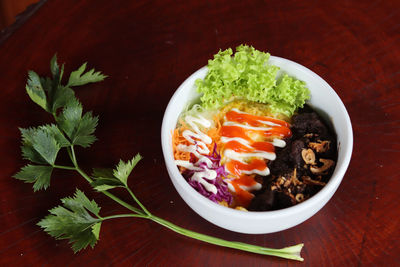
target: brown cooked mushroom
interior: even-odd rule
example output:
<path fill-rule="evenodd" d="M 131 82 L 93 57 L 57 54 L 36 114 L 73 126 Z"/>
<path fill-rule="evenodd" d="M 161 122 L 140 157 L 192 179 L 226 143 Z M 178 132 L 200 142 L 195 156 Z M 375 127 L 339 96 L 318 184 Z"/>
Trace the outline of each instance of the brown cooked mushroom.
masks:
<path fill-rule="evenodd" d="M 293 172 L 293 174 L 291 178 L 293 185 L 296 186 L 302 183 L 297 179 L 297 169 L 295 168 Z"/>
<path fill-rule="evenodd" d="M 335 162 L 333 160 L 327 159 L 322 159 L 322 157 L 319 161 L 324 164 L 321 167 L 313 166 L 310 167 L 310 171 L 314 174 L 318 175 L 319 174 L 324 174 L 327 170 L 333 166 Z"/>
<path fill-rule="evenodd" d="M 328 150 L 329 150 L 330 145 L 330 141 L 321 141 L 317 142 L 311 142 L 309 143 L 309 147 L 313 149 L 318 153 L 322 153 L 327 151 Z"/>
<path fill-rule="evenodd" d="M 308 133 L 303 136 L 307 138 L 312 138 L 314 135 L 314 133 Z"/>
<path fill-rule="evenodd" d="M 296 194 L 295 198 L 297 202 L 302 202 L 304 199 L 304 195 L 300 193 Z"/>
<path fill-rule="evenodd" d="M 302 150 L 301 154 L 303 159 L 306 164 L 314 165 L 315 163 L 315 155 L 312 149 L 302 149 Z"/>
<path fill-rule="evenodd" d="M 305 184 L 317 185 L 324 186 L 326 185 L 326 183 L 319 181 L 314 180 L 312 179 L 308 176 L 303 176 L 302 179 Z"/>
<path fill-rule="evenodd" d="M 283 185 L 285 183 L 286 179 L 285 177 L 281 176 L 277 179 L 277 182 L 276 180 L 277 185 Z"/>

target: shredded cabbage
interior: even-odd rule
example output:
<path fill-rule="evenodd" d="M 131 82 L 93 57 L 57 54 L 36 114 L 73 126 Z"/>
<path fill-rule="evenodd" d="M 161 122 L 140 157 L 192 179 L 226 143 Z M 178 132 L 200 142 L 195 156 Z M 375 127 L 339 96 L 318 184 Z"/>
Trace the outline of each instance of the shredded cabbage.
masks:
<path fill-rule="evenodd" d="M 236 48 L 236 53 L 232 56 L 233 52 L 231 48 L 221 51 L 214 55 L 214 59 L 208 61 L 208 73 L 205 78 L 196 80 L 196 84 L 198 92 L 203 94 L 201 98 L 202 105 L 206 108 L 215 109 L 236 98 L 240 98 L 269 105 L 272 112 L 283 114 L 287 116 L 292 116 L 296 109 L 303 106 L 306 100 L 310 99 L 310 93 L 304 82 L 289 76 L 285 74 L 277 80 L 277 75 L 279 67 L 268 64 L 270 54 L 259 51 L 250 46 L 245 45 L 241 45 Z"/>
<path fill-rule="evenodd" d="M 199 165 L 195 164 L 195 166 L 200 167 L 202 172 L 206 168 L 216 171 L 217 175 L 215 179 L 210 180 L 203 177 L 207 182 L 214 185 L 218 189 L 216 194 L 210 192 L 205 189 L 203 185 L 196 181 L 191 179 L 191 178 L 196 171 L 192 170 L 183 173 L 183 176 L 187 179 L 189 184 L 197 191 L 204 196 L 217 203 L 224 201 L 228 204 L 231 204 L 233 199 L 232 195 L 229 190 L 226 181 L 222 178 L 225 177 L 229 174 L 225 170 L 224 165 L 220 165 L 221 157 L 217 152 L 217 146 L 215 143 L 212 155 L 205 156 L 210 159 L 213 164 L 211 168 L 207 167 L 207 163 L 200 163 Z"/>

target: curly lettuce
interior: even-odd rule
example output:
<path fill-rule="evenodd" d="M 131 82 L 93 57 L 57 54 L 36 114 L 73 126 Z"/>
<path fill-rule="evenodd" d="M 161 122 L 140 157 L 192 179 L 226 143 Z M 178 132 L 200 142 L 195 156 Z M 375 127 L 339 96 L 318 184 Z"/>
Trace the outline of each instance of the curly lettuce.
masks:
<path fill-rule="evenodd" d="M 214 59 L 208 61 L 208 72 L 205 78 L 196 80 L 197 91 L 202 94 L 201 99 L 202 105 L 206 108 L 216 109 L 232 99 L 239 98 L 261 103 L 268 104 L 272 112 L 283 114 L 289 117 L 310 98 L 310 93 L 304 82 L 289 76 L 285 74 L 277 78 L 279 67 L 268 64 L 270 54 L 259 51 L 250 46 L 244 45 L 237 46 L 234 56 L 231 47 L 214 55 Z"/>

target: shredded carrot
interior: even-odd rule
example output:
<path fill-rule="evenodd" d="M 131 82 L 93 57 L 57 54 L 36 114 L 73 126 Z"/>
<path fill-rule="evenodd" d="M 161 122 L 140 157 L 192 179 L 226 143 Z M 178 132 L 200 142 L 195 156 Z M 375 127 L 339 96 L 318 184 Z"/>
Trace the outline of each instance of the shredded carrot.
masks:
<path fill-rule="evenodd" d="M 188 146 L 190 145 L 190 142 L 185 138 L 184 138 L 182 134 L 185 129 L 186 131 L 185 127 L 181 126 L 183 127 L 177 128 L 175 129 L 173 133 L 172 139 L 173 151 L 175 160 L 182 160 L 189 161 L 190 159 L 190 152 L 181 151 L 177 149 L 177 146 L 180 144 Z"/>
<path fill-rule="evenodd" d="M 208 133 L 206 133 L 213 141 L 211 144 L 207 145 L 208 149 L 210 150 L 210 154 L 212 154 L 215 144 L 216 144 L 219 151 L 220 146 L 220 130 L 222 126 L 220 121 L 218 117 L 216 115 L 213 119 L 215 123 L 215 127 L 213 127 L 206 132 Z"/>
<path fill-rule="evenodd" d="M 192 144 L 182 135 L 185 130 L 190 130 L 190 128 L 184 121 L 180 119 L 179 122 L 179 127 L 174 130 L 172 138 L 173 151 L 175 160 L 183 160 L 188 161 L 191 157 L 190 152 L 181 151 L 177 149 L 178 145 L 182 144 L 188 146 Z M 214 141 L 210 144 L 207 145 L 211 155 L 216 143 L 218 148 L 220 144 L 220 130 L 222 126 L 219 117 L 215 116 L 213 119 L 215 123 L 216 127 L 211 128 L 205 133 Z"/>

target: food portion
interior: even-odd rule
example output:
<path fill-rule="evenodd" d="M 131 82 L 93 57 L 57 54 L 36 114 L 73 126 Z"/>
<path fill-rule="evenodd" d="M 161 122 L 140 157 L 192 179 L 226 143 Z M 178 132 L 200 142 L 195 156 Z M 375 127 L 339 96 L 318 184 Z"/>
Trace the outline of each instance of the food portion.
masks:
<path fill-rule="evenodd" d="M 173 148 L 175 161 L 180 171 L 191 186 L 204 196 L 215 202 L 235 209 L 260 211 L 281 209 L 297 204 L 311 197 L 325 185 L 333 171 L 336 159 L 336 138 L 318 115 L 304 103 L 310 96 L 305 83 L 278 71 L 278 67 L 268 64 L 269 54 L 258 51 L 251 47 L 242 45 L 238 47 L 234 56 L 231 49 L 220 51 L 208 65 L 208 73 L 205 78 L 196 81 L 197 89 L 202 95 L 199 103 L 191 104 L 188 109 L 181 114 L 173 135 Z"/>
<path fill-rule="evenodd" d="M 254 192 L 255 196 L 252 200 L 248 208 L 250 210 L 259 211 L 280 209 L 292 206 L 309 198 L 318 192 L 329 180 L 333 172 L 337 158 L 336 137 L 325 124 L 318 114 L 306 105 L 303 109 L 299 110 L 297 114 L 292 117 L 291 122 L 291 126 L 292 136 L 286 140 L 286 146 L 276 150 L 276 160 L 268 162 L 271 174 L 263 179 L 264 183 L 261 190 Z"/>

